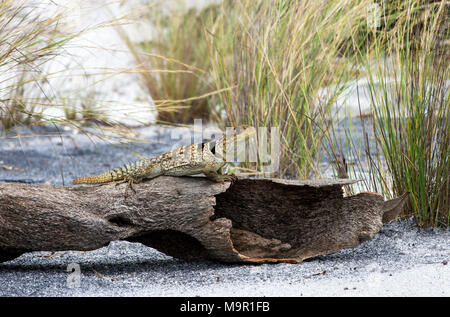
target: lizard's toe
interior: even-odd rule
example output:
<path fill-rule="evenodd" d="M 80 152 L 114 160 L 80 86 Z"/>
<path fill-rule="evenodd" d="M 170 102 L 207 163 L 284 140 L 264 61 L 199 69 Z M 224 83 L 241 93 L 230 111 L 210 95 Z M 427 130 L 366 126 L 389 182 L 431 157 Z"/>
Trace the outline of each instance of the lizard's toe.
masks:
<path fill-rule="evenodd" d="M 226 174 L 228 175 L 224 175 L 224 180 L 229 181 L 232 183 L 234 183 L 238 179 L 236 175 L 234 174 Z"/>

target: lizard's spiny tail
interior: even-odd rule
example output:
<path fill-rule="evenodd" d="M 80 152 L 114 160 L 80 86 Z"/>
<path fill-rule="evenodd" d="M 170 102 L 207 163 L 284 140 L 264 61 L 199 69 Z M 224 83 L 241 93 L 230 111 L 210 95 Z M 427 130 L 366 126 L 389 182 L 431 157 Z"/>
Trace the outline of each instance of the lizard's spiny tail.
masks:
<path fill-rule="evenodd" d="M 91 176 L 80 177 L 73 180 L 73 184 L 98 184 L 112 182 L 117 180 L 113 178 L 113 174 L 111 172 L 107 172 L 99 175 Z"/>

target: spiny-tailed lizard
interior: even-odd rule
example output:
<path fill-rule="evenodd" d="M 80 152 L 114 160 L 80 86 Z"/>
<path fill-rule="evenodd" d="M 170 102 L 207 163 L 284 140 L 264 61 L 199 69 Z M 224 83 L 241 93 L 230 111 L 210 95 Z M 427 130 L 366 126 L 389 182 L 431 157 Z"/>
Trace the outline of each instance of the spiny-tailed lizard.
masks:
<path fill-rule="evenodd" d="M 151 179 L 162 175 L 173 176 L 185 176 L 203 173 L 207 178 L 216 182 L 233 181 L 237 178 L 232 174 L 223 174 L 223 168 L 227 163 L 225 158 L 228 158 L 227 151 L 234 151 L 238 143 L 246 140 L 255 133 L 255 129 L 247 126 L 240 126 L 242 127 L 227 130 L 219 140 L 205 143 L 184 146 L 156 157 L 142 160 L 121 166 L 99 175 L 80 177 L 73 180 L 73 184 L 99 184 L 112 182 L 123 183 L 128 183 L 127 190 L 129 186 L 134 191 L 133 184 L 138 183 L 144 179 Z"/>

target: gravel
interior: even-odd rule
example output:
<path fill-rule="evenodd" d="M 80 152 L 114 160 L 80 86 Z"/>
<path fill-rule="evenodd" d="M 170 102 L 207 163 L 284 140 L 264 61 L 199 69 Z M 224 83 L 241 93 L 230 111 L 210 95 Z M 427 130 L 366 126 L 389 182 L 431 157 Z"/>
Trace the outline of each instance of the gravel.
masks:
<path fill-rule="evenodd" d="M 347 249 L 325 256 L 320 256 L 298 264 L 265 264 L 259 265 L 225 264 L 207 261 L 187 262 L 172 258 L 140 244 L 121 241 L 115 241 L 100 249 L 92 251 L 37 252 L 27 253 L 11 261 L 0 264 L 0 296 L 450 296 L 450 238 L 448 230 L 440 228 L 418 231 L 412 218 L 385 225 L 374 238 L 353 249 Z M 59 130 L 21 129 L 21 135 L 34 134 L 33 138 L 8 138 L 0 141 L 0 181 L 14 181 L 38 184 L 62 185 L 77 176 L 93 174 L 137 158 L 124 149 L 130 148 L 150 156 L 162 153 L 177 145 L 191 143 L 191 138 L 184 133 L 158 127 L 137 129 L 136 138 L 144 138 L 152 141 L 125 145 L 115 138 L 109 145 L 70 130 L 60 130 L 61 136 L 47 136 Z M 37 134 L 46 134 L 38 139 Z"/>

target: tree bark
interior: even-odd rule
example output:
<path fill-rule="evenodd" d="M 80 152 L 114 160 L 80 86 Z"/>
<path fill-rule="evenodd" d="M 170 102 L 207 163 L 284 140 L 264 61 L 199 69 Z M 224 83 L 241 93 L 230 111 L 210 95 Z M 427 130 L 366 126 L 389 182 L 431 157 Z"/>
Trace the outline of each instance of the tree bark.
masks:
<path fill-rule="evenodd" d="M 314 256 L 332 253 L 344 248 L 352 248 L 373 237 L 385 223 L 395 218 L 401 210 L 407 195 L 387 202 L 377 193 L 363 193 L 349 197 L 343 197 L 342 186 L 356 182 L 349 180 L 294 181 L 267 179 L 240 179 L 234 183 L 214 183 L 201 177 L 160 177 L 135 185 L 137 192 L 124 196 L 124 185 L 109 184 L 98 186 L 60 187 L 40 186 L 12 183 L 0 183 L 0 262 L 10 260 L 25 252 L 36 251 L 90 250 L 101 248 L 114 240 L 124 240 L 142 243 L 174 257 L 188 260 L 209 259 L 227 262 L 286 262 L 297 263 Z"/>

